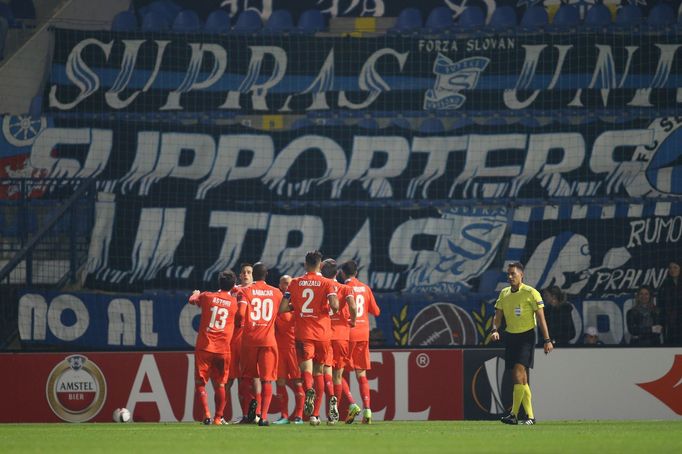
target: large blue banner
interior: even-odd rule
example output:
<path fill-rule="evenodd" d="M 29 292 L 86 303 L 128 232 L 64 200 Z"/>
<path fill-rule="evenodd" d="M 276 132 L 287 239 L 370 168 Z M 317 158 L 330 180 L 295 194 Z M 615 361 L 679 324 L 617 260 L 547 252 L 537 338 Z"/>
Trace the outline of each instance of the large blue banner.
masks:
<path fill-rule="evenodd" d="M 20 340 L 25 347 L 55 346 L 66 349 L 116 350 L 165 349 L 191 349 L 194 345 L 199 322 L 199 309 L 187 303 L 188 293 L 161 292 L 137 294 L 64 293 L 37 291 L 26 291 L 20 295 L 18 306 L 18 323 Z M 373 347 L 437 347 L 442 346 L 481 345 L 486 344 L 494 311 L 492 297 L 476 294 L 443 296 L 408 294 L 376 294 L 382 315 L 372 320 L 371 342 Z M 601 339 L 607 344 L 626 343 L 629 338 L 625 321 L 625 313 L 634 304 L 630 294 L 614 297 L 576 298 L 570 300 L 574 307 L 572 314 L 577 335 L 570 342 L 580 344 L 585 326 L 599 327 Z"/>

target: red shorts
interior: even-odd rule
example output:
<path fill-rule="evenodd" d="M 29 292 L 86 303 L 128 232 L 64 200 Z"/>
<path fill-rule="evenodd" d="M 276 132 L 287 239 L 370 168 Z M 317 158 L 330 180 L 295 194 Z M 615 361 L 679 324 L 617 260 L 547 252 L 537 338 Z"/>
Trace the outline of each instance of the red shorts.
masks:
<path fill-rule="evenodd" d="M 230 365 L 230 353 L 215 353 L 202 350 L 197 350 L 195 353 L 195 379 L 197 382 L 201 381 L 205 384 L 211 379 L 220 384 L 225 384 L 228 379 L 228 372 Z"/>
<path fill-rule="evenodd" d="M 349 340 L 332 340 L 331 343 L 333 353 L 333 357 L 332 364 L 333 369 L 344 369 L 345 367 L 350 365 L 349 356 L 350 351 L 349 346 Z"/>
<path fill-rule="evenodd" d="M 371 366 L 369 346 L 369 341 L 360 341 L 356 342 L 352 341 L 350 343 L 350 363 L 352 368 L 358 370 L 370 370 Z"/>
<path fill-rule="evenodd" d="M 299 363 L 311 359 L 317 363 L 331 366 L 332 362 L 332 356 L 331 341 L 296 340 L 296 348 L 297 358 Z"/>
<path fill-rule="evenodd" d="M 277 378 L 283 378 L 289 380 L 300 378 L 299 362 L 297 358 L 295 342 L 278 342 L 278 361 Z"/>
<path fill-rule="evenodd" d="M 242 337 L 240 332 L 237 337 L 233 337 L 230 347 L 232 354 L 229 371 L 229 379 L 241 378 L 242 377 L 240 368 L 242 344 Z"/>
<path fill-rule="evenodd" d="M 242 345 L 241 369 L 242 373 L 242 378 L 259 378 L 264 381 L 273 381 L 277 379 L 277 368 L 278 356 L 276 347 Z"/>

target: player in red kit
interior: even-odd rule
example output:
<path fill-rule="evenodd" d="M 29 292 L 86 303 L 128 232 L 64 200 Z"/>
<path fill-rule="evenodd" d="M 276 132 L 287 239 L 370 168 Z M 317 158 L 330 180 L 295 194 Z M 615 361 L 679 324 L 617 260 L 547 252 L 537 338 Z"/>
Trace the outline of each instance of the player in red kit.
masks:
<path fill-rule="evenodd" d="M 329 400 L 330 404 L 328 410 L 328 424 L 336 424 L 339 418 L 338 409 L 343 393 L 343 376 L 344 368 L 350 365 L 350 357 L 349 342 L 351 326 L 355 326 L 356 314 L 356 308 L 352 287 L 337 282 L 337 298 L 339 302 L 339 312 L 330 315 L 331 319 L 331 326 L 332 366 L 325 366 L 325 389 L 331 388 L 333 393 Z M 335 260 L 330 258 L 322 262 L 321 274 L 328 279 L 336 280 L 337 272 L 337 264 Z M 349 404 L 358 408 L 348 390 Z M 328 381 L 334 384 L 327 385 Z"/>
<path fill-rule="evenodd" d="M 253 266 L 253 283 L 242 290 L 246 304 L 246 313 L 243 326 L 241 367 L 243 379 L 252 379 L 255 392 L 255 410 L 252 402 L 249 408 L 250 412 L 256 411 L 254 416 L 251 412 L 248 416 L 251 421 L 258 415 L 258 426 L 269 426 L 267 417 L 272 397 L 272 381 L 277 380 L 277 368 L 278 354 L 275 333 L 275 323 L 282 298 L 282 294 L 278 288 L 268 285 L 265 281 L 268 269 L 264 264 L 259 262 Z"/>
<path fill-rule="evenodd" d="M 253 398 L 251 380 L 242 380 L 241 370 L 242 330 L 239 325 L 235 330 L 231 345 L 232 356 L 228 384 L 228 389 L 230 389 L 235 379 L 238 379 L 238 391 L 239 403 L 243 417 L 235 422 L 240 423 L 250 423 L 255 422 L 247 417 L 249 411 L 249 405 Z M 239 285 L 233 289 L 233 294 L 240 300 L 243 289 L 247 287 L 253 283 L 253 276 L 252 278 L 253 266 L 250 262 L 240 264 Z M 233 404 L 233 410 L 236 415 L 235 406 Z"/>
<path fill-rule="evenodd" d="M 289 311 L 293 311 L 296 322 L 295 329 L 296 347 L 298 359 L 306 393 L 304 413 L 310 416 L 310 425 L 320 425 L 319 411 L 324 390 L 324 382 L 323 371 L 324 365 L 331 365 L 331 330 L 330 307 L 332 312 L 337 312 L 339 306 L 336 294 L 336 284 L 319 273 L 322 255 L 318 250 L 306 253 L 305 264 L 306 274 L 293 279 L 280 306 L 280 313 Z"/>
<path fill-rule="evenodd" d="M 197 394 L 202 404 L 204 412 L 204 418 L 203 423 L 207 425 L 212 423 L 218 425 L 227 424 L 223 417 L 223 413 L 226 401 L 225 383 L 227 382 L 230 363 L 230 344 L 233 334 L 235 324 L 238 320 L 239 315 L 237 299 L 228 292 L 234 287 L 236 275 L 230 270 L 219 273 L 219 292 L 202 292 L 195 290 L 189 299 L 189 303 L 199 306 L 201 313 L 200 323 L 195 346 L 195 385 Z M 209 379 L 213 380 L 215 391 L 215 414 L 213 420 L 211 420 L 205 386 Z"/>
<path fill-rule="evenodd" d="M 357 312 L 356 324 L 350 331 L 350 354 L 352 366 L 355 370 L 364 407 L 362 423 L 371 424 L 372 415 L 370 405 L 370 392 L 366 372 L 371 368 L 369 346 L 369 313 L 379 317 L 380 311 L 373 294 L 368 286 L 357 279 L 357 262 L 350 260 L 342 264 L 340 271 L 340 276 L 353 290 Z M 352 423 L 354 416 L 350 410 L 346 423 Z"/>
<path fill-rule="evenodd" d="M 280 404 L 281 418 L 272 423 L 277 425 L 290 424 L 303 424 L 302 418 L 305 395 L 300 377 L 300 371 L 296 354 L 295 339 L 295 320 L 292 312 L 279 313 L 276 322 L 275 332 L 278 349 L 278 365 L 277 394 Z M 288 381 L 293 385 L 295 397 L 295 407 L 290 421 L 288 409 L 289 401 L 286 385 Z M 286 292 L 292 279 L 289 275 L 280 276 L 279 288 L 282 293 Z"/>

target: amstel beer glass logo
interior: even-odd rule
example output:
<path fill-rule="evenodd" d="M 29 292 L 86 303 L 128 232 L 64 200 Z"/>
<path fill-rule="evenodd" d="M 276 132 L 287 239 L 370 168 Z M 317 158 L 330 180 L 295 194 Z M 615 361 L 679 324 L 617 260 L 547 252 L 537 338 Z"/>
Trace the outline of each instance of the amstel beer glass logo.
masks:
<path fill-rule="evenodd" d="M 97 365 L 84 356 L 80 355 L 71 355 L 56 365 L 48 377 L 46 387 L 47 399 L 52 410 L 58 417 L 68 422 L 83 422 L 89 420 L 99 413 L 106 399 L 106 382 L 103 374 Z"/>

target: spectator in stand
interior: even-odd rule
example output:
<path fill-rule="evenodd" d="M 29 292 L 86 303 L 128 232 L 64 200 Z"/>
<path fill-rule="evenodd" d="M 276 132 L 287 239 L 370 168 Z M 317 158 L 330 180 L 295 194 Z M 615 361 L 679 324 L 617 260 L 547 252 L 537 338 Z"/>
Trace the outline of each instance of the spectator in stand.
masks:
<path fill-rule="evenodd" d="M 626 314 L 626 319 L 628 330 L 631 334 L 630 345 L 635 346 L 653 346 L 660 345 L 660 339 L 662 331 L 662 326 L 660 325 L 658 311 L 653 302 L 653 297 L 651 289 L 647 286 L 641 286 L 636 293 L 635 304 Z"/>
<path fill-rule="evenodd" d="M 599 338 L 599 334 L 597 328 L 593 326 L 588 326 L 585 330 L 583 340 L 583 344 L 587 346 L 599 346 L 604 344 Z"/>
<path fill-rule="evenodd" d="M 542 293 L 545 306 L 544 311 L 549 331 L 554 335 L 556 345 L 561 346 L 567 346 L 575 336 L 576 332 L 572 316 L 573 306 L 566 302 L 566 295 L 558 286 L 554 285 L 544 289 Z"/>
<path fill-rule="evenodd" d="M 678 345 L 682 344 L 682 282 L 680 282 L 680 264 L 676 261 L 671 261 L 668 266 L 668 273 L 658 290 L 657 303 L 661 318 L 661 323 L 664 328 L 664 343 L 670 345 Z"/>

